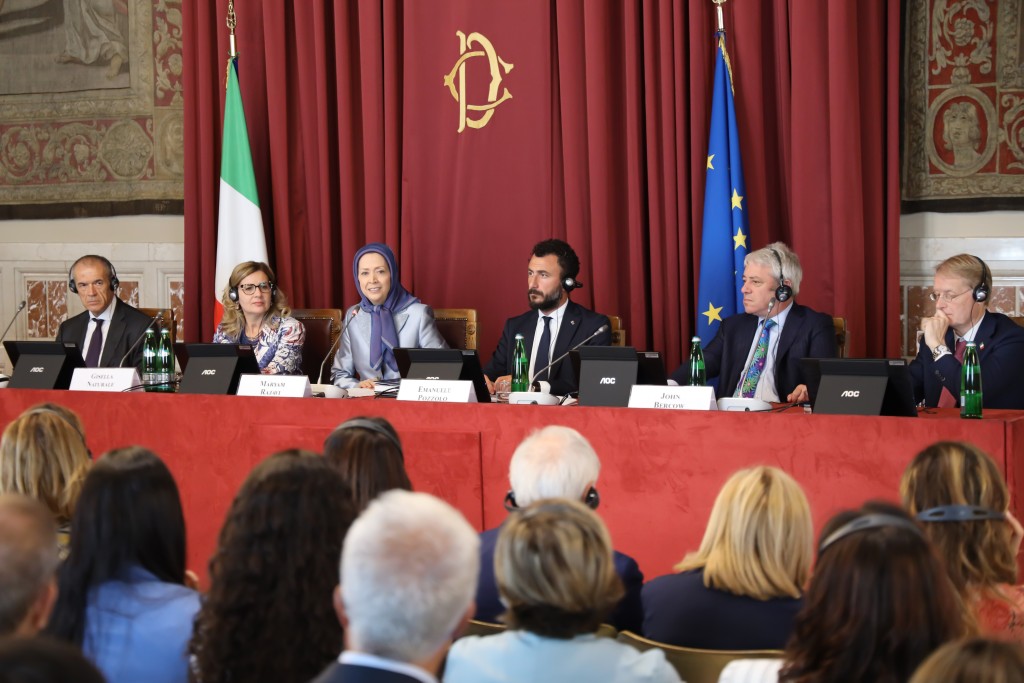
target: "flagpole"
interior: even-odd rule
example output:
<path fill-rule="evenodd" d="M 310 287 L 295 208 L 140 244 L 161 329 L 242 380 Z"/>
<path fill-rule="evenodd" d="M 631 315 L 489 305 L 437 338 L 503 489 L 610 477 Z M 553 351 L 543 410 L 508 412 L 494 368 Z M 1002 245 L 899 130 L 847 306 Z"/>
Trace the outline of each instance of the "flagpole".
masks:
<path fill-rule="evenodd" d="M 226 23 L 229 30 L 229 40 L 230 50 L 229 54 L 230 58 L 234 58 L 236 54 L 235 33 L 236 19 L 234 8 L 234 0 L 228 0 L 228 5 Z"/>
<path fill-rule="evenodd" d="M 724 21 L 722 5 L 728 0 L 712 0 L 716 6 L 717 14 L 717 20 L 718 26 L 717 33 L 721 34 L 725 32 L 724 25 Z"/>

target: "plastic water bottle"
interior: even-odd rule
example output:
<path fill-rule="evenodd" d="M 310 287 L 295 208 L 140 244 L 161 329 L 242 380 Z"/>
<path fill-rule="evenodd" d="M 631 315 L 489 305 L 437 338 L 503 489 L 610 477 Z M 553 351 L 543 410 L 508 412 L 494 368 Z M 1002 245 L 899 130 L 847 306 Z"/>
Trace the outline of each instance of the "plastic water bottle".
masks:
<path fill-rule="evenodd" d="M 689 386 L 706 386 L 706 369 L 701 344 L 701 340 L 699 336 L 694 336 L 691 340 L 691 345 L 689 361 Z"/>
<path fill-rule="evenodd" d="M 980 363 L 976 343 L 970 340 L 966 345 L 961 370 L 961 386 L 960 390 L 961 408 L 961 418 L 981 419 L 983 407 L 982 379 Z"/>
<path fill-rule="evenodd" d="M 168 327 L 162 327 L 159 340 L 157 344 L 154 373 L 156 384 L 154 390 L 160 392 L 173 392 L 174 366 L 174 358 Z"/>
<path fill-rule="evenodd" d="M 529 360 L 525 348 L 524 340 L 522 334 L 515 334 L 515 346 L 513 355 L 512 376 L 511 388 L 513 392 L 522 392 L 529 391 L 530 380 L 529 375 Z"/>
<path fill-rule="evenodd" d="M 154 390 L 152 385 L 156 382 L 156 375 L 157 337 L 151 326 L 146 331 L 142 349 L 142 381 L 146 391 L 150 391 Z"/>

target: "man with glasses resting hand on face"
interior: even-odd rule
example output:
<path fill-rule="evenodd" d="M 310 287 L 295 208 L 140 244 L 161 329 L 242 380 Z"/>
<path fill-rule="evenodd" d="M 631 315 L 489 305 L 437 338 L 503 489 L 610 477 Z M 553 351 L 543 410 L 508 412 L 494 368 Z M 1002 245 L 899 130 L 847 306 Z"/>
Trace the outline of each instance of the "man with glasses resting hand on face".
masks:
<path fill-rule="evenodd" d="M 967 341 L 976 341 L 982 371 L 983 403 L 985 408 L 1024 409 L 1024 329 L 1004 314 L 985 310 L 991 295 L 992 277 L 987 265 L 978 256 L 959 253 L 936 266 L 933 290 L 929 296 L 935 303 L 935 315 L 921 319 L 921 335 L 918 356 L 909 365 L 914 387 L 915 399 L 929 407 L 955 407 L 959 405 L 961 361 Z"/>

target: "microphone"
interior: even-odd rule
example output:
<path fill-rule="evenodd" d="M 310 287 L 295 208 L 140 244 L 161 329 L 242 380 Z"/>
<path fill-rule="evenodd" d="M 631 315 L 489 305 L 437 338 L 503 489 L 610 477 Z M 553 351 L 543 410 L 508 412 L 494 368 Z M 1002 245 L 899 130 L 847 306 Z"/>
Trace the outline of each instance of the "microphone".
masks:
<path fill-rule="evenodd" d="M 356 314 L 354 312 L 352 316 L 344 317 L 342 321 L 342 327 L 336 340 L 332 344 L 320 367 L 317 384 L 323 384 L 323 376 L 326 365 L 333 357 L 336 346 L 340 343 L 345 330 L 352 317 Z"/>
<path fill-rule="evenodd" d="M 554 360 L 549 363 L 534 374 L 530 381 L 532 387 L 540 374 L 550 369 L 566 357 L 573 351 L 578 349 L 597 336 L 609 329 L 609 325 L 605 324 L 600 327 L 596 331 L 574 346 Z"/>
<path fill-rule="evenodd" d="M 13 325 L 18 316 L 22 310 L 26 309 L 26 301 L 22 300 L 19 305 L 15 313 L 12 317 L 9 323 L 0 337 L 0 343 L 6 338 L 7 334 Z"/>
<path fill-rule="evenodd" d="M 123 367 L 125 362 L 131 354 L 143 340 L 147 332 L 153 327 L 154 323 L 163 322 L 163 311 L 157 313 L 157 314 L 145 328 L 135 341 L 129 348 L 122 358 L 118 366 L 119 368 Z"/>
<path fill-rule="evenodd" d="M 773 296 L 768 303 L 768 310 L 764 320 L 760 321 L 759 322 L 756 330 L 755 339 L 758 339 L 762 331 L 763 326 L 766 324 L 776 303 L 776 300 Z M 743 382 L 748 373 L 755 354 L 751 353 L 750 357 L 747 362 L 741 375 L 740 375 L 736 390 L 742 393 L 741 391 Z M 737 396 L 736 391 L 733 396 Z"/>

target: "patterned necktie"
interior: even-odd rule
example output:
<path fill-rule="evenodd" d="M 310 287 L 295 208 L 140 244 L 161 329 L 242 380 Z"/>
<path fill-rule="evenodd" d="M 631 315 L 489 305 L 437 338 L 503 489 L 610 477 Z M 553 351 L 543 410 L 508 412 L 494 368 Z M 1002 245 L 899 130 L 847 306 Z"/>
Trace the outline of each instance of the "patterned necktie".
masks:
<path fill-rule="evenodd" d="M 99 366 L 100 354 L 103 343 L 103 335 L 102 328 L 104 321 L 103 319 L 93 318 L 95 324 L 95 328 L 91 338 L 85 361 L 87 367 L 94 368 Z"/>
<path fill-rule="evenodd" d="M 775 320 L 769 319 L 764 325 L 756 347 L 747 373 L 742 383 L 741 388 L 740 396 L 746 398 L 753 398 L 760 377 L 766 363 L 767 354 L 769 343 L 770 331 L 776 324 Z"/>
<path fill-rule="evenodd" d="M 534 372 L 537 373 L 536 380 L 548 380 L 549 372 L 545 367 L 549 364 L 550 351 L 551 333 L 550 324 L 552 320 L 550 316 L 543 316 L 544 328 L 539 342 L 536 359 L 534 365 Z"/>
<path fill-rule="evenodd" d="M 943 385 L 940 395 L 937 407 L 956 407 L 957 402 L 950 390 Z M 954 354 L 955 359 L 962 364 L 962 362 L 966 347 L 966 339 L 961 339 L 956 342 Z"/>

